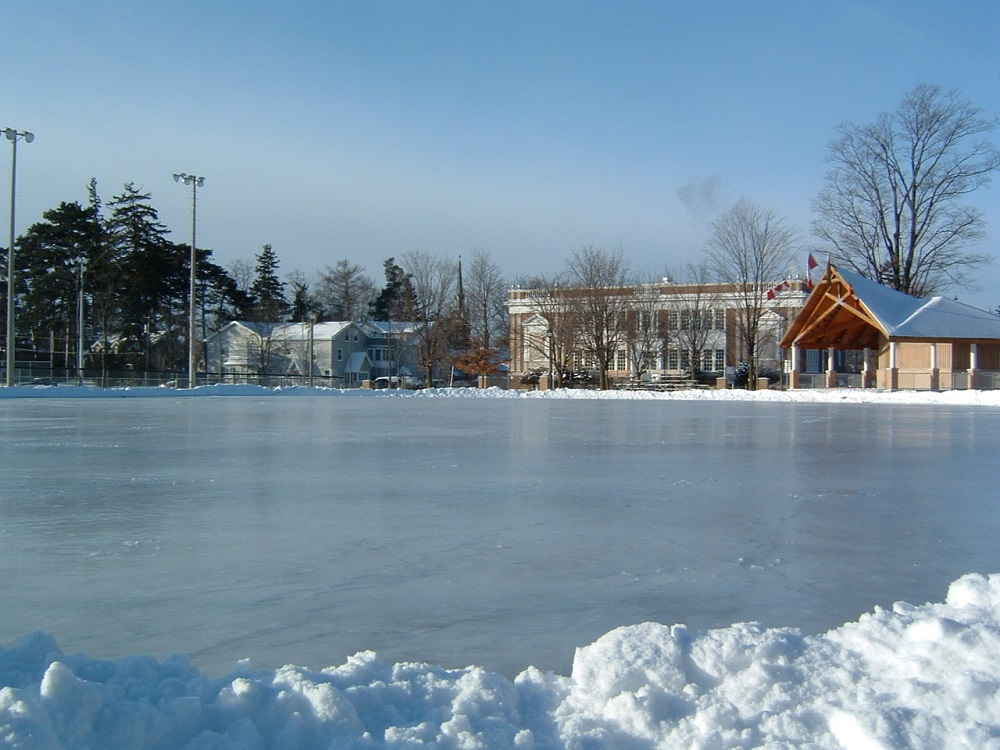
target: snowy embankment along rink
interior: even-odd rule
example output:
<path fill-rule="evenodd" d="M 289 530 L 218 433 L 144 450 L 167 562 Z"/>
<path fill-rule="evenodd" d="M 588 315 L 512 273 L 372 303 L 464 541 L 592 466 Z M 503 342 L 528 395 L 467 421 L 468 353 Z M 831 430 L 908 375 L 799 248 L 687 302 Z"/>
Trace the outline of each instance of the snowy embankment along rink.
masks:
<path fill-rule="evenodd" d="M 1000 575 L 970 574 L 952 584 L 945 603 L 916 606 L 900 603 L 823 635 L 804 636 L 794 629 L 767 629 L 752 623 L 694 633 L 681 625 L 643 624 L 619 628 L 577 651 L 569 677 L 527 668 L 512 681 L 476 667 L 453 670 L 417 663 L 384 664 L 371 652 L 359 652 L 342 665 L 314 671 L 295 665 L 264 673 L 240 663 L 225 677 L 211 680 L 181 658 L 128 657 L 110 662 L 63 654 L 49 636 L 34 633 L 0 654 L 0 743 L 10 748 L 235 748 L 701 748 L 987 748 L 1000 746 Z"/>
<path fill-rule="evenodd" d="M 749 622 L 698 630 L 679 624 L 647 622 L 615 628 L 588 645 L 566 643 L 575 653 L 568 675 L 527 667 L 511 678 L 474 666 L 456 669 L 413 661 L 388 663 L 372 651 L 360 651 L 336 666 L 257 669 L 249 661 L 236 662 L 225 676 L 211 677 L 183 657 L 125 656 L 101 660 L 83 653 L 64 653 L 56 639 L 39 631 L 0 648 L 0 747 L 81 750 L 88 748 L 158 749 L 179 748 L 568 748 L 1000 748 L 1000 574 L 973 571 L 953 581 L 941 603 L 900 602 L 819 634 Z M 964 405 L 991 409 L 1000 405 L 1000 397 L 989 393 L 885 394 L 850 391 L 806 391 L 794 393 L 703 393 L 656 395 L 661 399 L 726 399 Z M 375 398 L 648 398 L 647 394 L 452 392 L 442 390 L 402 394 L 328 394 Z M 143 397 L 141 390 L 113 393 L 61 388 L 13 389 L 17 397 Z M 164 389 L 154 394 L 181 398 L 219 394 L 211 388 L 181 393 Z M 230 389 L 229 395 L 262 395 L 259 389 Z M 273 395 L 316 395 L 304 388 Z"/>

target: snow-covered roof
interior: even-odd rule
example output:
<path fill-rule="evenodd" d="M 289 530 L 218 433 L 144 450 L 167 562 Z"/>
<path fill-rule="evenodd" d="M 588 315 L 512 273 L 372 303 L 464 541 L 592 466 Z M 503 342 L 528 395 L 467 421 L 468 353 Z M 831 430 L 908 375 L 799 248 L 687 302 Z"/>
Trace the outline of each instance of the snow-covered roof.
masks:
<path fill-rule="evenodd" d="M 310 324 L 303 322 L 282 323 L 266 322 L 254 322 L 241 320 L 231 322 L 223 326 L 223 330 L 236 327 L 241 327 L 250 331 L 259 336 L 271 336 L 278 339 L 299 339 L 306 340 L 309 335 Z M 351 321 L 333 321 L 316 323 L 312 325 L 314 340 L 332 339 L 338 335 L 345 329 L 353 325 Z M 208 337 L 213 338 L 219 334 L 215 333 Z"/>
<path fill-rule="evenodd" d="M 877 318 L 889 336 L 895 338 L 950 339 L 1000 339 L 1000 316 L 970 306 L 942 296 L 920 299 L 894 290 L 855 273 L 838 269 L 840 274 L 871 314 Z"/>
<path fill-rule="evenodd" d="M 415 332 L 417 328 L 417 323 L 413 322 L 399 321 L 366 321 L 360 324 L 363 330 L 370 335 L 400 335 L 411 334 Z"/>
<path fill-rule="evenodd" d="M 1000 317 L 948 298 L 937 296 L 927 299 L 916 298 L 879 284 L 854 272 L 842 270 L 831 264 L 782 339 L 782 347 L 823 348 L 869 348 L 877 346 L 879 338 L 937 341 L 971 341 L 1000 340 Z"/>
<path fill-rule="evenodd" d="M 312 324 L 305 322 L 295 322 L 274 324 L 273 337 L 280 339 L 299 339 L 304 340 L 308 339 L 311 327 L 314 340 L 323 340 L 332 339 L 353 324 L 349 321 L 337 321 L 335 322 L 323 322 Z"/>
<path fill-rule="evenodd" d="M 348 328 L 353 324 L 349 321 L 332 321 L 316 323 L 312 327 L 314 339 L 332 339 Z M 301 334 L 302 337 L 307 338 L 310 326 L 308 323 L 291 323 L 285 325 L 289 334 L 296 335 Z"/>

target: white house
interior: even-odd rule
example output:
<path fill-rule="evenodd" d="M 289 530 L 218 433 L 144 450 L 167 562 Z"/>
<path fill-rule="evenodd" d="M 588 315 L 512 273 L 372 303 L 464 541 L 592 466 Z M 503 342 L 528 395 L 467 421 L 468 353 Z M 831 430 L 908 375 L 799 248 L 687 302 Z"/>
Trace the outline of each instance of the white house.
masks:
<path fill-rule="evenodd" d="M 242 377 L 264 375 L 310 376 L 328 379 L 337 386 L 354 386 L 370 378 L 371 369 L 367 354 L 367 337 L 354 322 L 300 323 L 258 323 L 246 321 L 233 321 L 207 338 L 207 371 L 220 373 L 225 377 Z"/>
<path fill-rule="evenodd" d="M 224 379 L 255 378 L 259 376 L 287 376 L 320 378 L 337 387 L 354 387 L 383 376 L 413 376 L 414 329 L 412 324 L 402 323 L 336 321 L 317 323 L 259 323 L 234 320 L 208 336 L 206 343 L 207 372 L 220 373 Z"/>

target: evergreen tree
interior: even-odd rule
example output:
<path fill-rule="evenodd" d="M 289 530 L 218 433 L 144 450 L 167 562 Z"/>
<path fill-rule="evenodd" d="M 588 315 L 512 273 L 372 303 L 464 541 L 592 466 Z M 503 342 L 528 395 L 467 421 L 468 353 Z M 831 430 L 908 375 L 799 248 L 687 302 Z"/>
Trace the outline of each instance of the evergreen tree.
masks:
<path fill-rule="evenodd" d="M 32 225 L 18 241 L 18 275 L 21 301 L 18 328 L 24 338 L 31 337 L 41 346 L 47 347 L 54 340 L 60 366 L 65 366 L 71 351 L 75 354 L 78 329 L 77 308 L 81 285 L 83 268 L 94 253 L 94 219 L 92 211 L 76 202 L 63 202 L 57 208 L 45 211 L 42 222 Z"/>
<path fill-rule="evenodd" d="M 301 274 L 289 278 L 289 282 L 292 287 L 293 293 L 290 315 L 292 322 L 310 322 L 317 321 L 323 314 L 323 307 L 310 291 L 309 285 Z"/>
<path fill-rule="evenodd" d="M 279 263 L 277 256 L 270 244 L 265 244 L 260 253 L 256 256 L 255 275 L 250 290 L 255 320 L 265 322 L 277 322 L 288 315 L 290 307 L 285 296 L 285 285 L 279 278 L 277 274 Z"/>
<path fill-rule="evenodd" d="M 249 293 L 240 287 L 229 271 L 209 260 L 213 251 L 198 249 L 198 276 L 200 287 L 200 301 L 203 316 L 210 319 L 207 331 L 216 331 L 232 320 L 245 317 L 251 305 Z"/>
<path fill-rule="evenodd" d="M 122 301 L 120 291 L 120 268 L 117 254 L 110 240 L 107 224 L 102 214 L 102 202 L 97 190 L 97 181 L 92 178 L 88 184 L 89 203 L 88 208 L 92 218 L 92 253 L 88 258 L 84 282 L 85 293 L 90 303 L 87 318 L 90 322 L 92 341 L 101 340 L 100 365 L 103 372 L 107 367 L 108 341 L 115 326 L 121 326 Z"/>
<path fill-rule="evenodd" d="M 388 321 L 401 321 L 410 319 L 414 316 L 417 306 L 417 296 L 414 286 L 412 277 L 396 264 L 393 256 L 383 262 L 386 282 L 385 286 L 376 297 L 371 307 L 371 316 L 373 320 Z"/>
<path fill-rule="evenodd" d="M 150 204 L 150 194 L 140 192 L 131 182 L 124 185 L 124 192 L 110 202 L 112 211 L 108 224 L 108 249 L 110 258 L 120 269 L 118 285 L 122 310 L 121 348 L 134 352 L 148 352 L 148 336 L 154 332 L 166 332 L 169 338 L 178 342 L 177 351 L 169 354 L 176 362 L 163 362 L 164 367 L 181 365 L 183 347 L 179 340 L 187 328 L 184 323 L 188 289 L 187 258 L 183 247 L 167 240 L 169 230 L 159 221 L 157 212 Z M 142 366 L 150 365 L 147 356 L 144 361 L 133 363 Z"/>

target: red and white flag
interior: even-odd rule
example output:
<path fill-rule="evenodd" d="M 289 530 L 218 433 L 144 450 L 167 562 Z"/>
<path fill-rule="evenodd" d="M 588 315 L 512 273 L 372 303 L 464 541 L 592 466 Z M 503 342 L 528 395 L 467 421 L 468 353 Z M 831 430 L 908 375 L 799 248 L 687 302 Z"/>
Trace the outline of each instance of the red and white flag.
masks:
<path fill-rule="evenodd" d="M 774 288 L 767 290 L 767 299 L 770 300 L 774 300 L 776 296 L 776 292 Z"/>
<path fill-rule="evenodd" d="M 807 288 L 811 290 L 813 287 L 813 282 L 811 277 L 811 273 L 814 268 L 818 267 L 818 263 L 811 252 L 808 254 L 807 265 L 807 276 L 806 280 L 807 284 Z"/>

